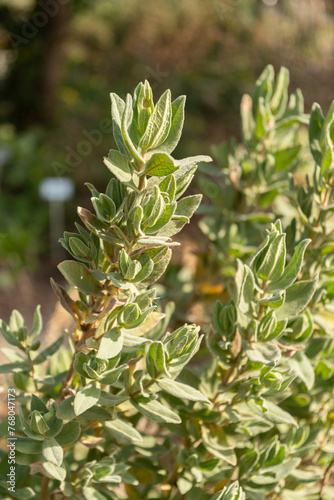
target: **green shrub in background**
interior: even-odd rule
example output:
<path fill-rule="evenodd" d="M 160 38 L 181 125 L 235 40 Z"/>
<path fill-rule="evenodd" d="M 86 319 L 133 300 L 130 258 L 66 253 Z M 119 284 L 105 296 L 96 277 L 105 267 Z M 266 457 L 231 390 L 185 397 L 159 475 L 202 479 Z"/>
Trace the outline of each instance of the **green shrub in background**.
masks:
<path fill-rule="evenodd" d="M 316 104 L 310 117 L 304 115 L 299 91 L 287 101 L 288 74 L 284 68 L 276 80 L 270 66 L 258 80 L 254 97 L 243 98 L 244 143 L 236 148 L 237 153 L 224 153 L 229 163 L 222 175 L 229 188 L 210 210 L 212 214 L 200 224 L 212 239 L 211 258 L 220 274 L 225 291 L 213 307 L 212 325 L 206 325 L 206 344 L 199 364 L 193 359 L 200 346 L 199 326 L 187 324 L 165 334 L 173 308 L 169 303 L 164 314 L 156 310 L 154 282 L 164 273 L 170 258 L 172 238 L 188 221 L 200 203 L 200 194 L 180 198 L 193 178 L 197 162 L 209 161 L 210 157 L 198 157 L 177 161 L 170 156 L 180 137 L 183 121 L 184 97 L 172 101 L 168 90 L 154 106 L 149 83 L 137 85 L 133 98 L 128 95 L 125 102 L 112 93 L 113 131 L 118 150 L 111 150 L 104 162 L 113 175 L 104 194 L 89 184 L 95 213 L 79 207 L 78 212 L 84 226 L 77 225 L 78 233 L 65 233 L 61 243 L 75 259 L 60 263 L 59 269 L 70 285 L 79 290 L 77 301 L 55 282 L 51 283 L 62 305 L 74 317 L 75 327 L 69 338 L 71 351 L 59 350 L 64 337 L 42 351 L 37 337 L 42 327 L 39 308 L 29 333 L 20 314 L 14 310 L 9 324 L 0 323 L 4 338 L 21 351 L 5 350 L 10 363 L 1 367 L 3 373 L 13 372 L 21 418 L 17 425 L 16 457 L 18 485 L 14 495 L 6 487 L 7 454 L 2 451 L 1 486 L 4 498 L 72 498 L 115 499 L 292 500 L 303 495 L 306 500 L 330 500 L 334 494 L 331 478 L 332 456 L 333 391 L 332 270 L 332 137 L 334 105 L 325 118 Z M 287 178 L 296 169 L 313 170 L 306 182 Z M 311 159 L 307 152 L 303 127 L 309 122 Z M 213 213 L 225 214 L 216 223 Z M 282 199 L 289 209 L 283 211 Z"/>
<path fill-rule="evenodd" d="M 249 499 L 275 498 L 289 500 L 301 495 L 310 500 L 333 498 L 334 491 L 330 479 L 333 449 L 333 375 L 334 363 L 332 278 L 333 274 L 333 135 L 334 105 L 325 118 L 318 104 L 313 105 L 310 117 L 304 114 L 302 96 L 299 90 L 288 98 L 288 72 L 283 67 L 275 81 L 273 68 L 268 66 L 257 82 L 253 96 L 244 96 L 242 103 L 243 142 L 228 149 L 226 143 L 215 149 L 224 169 L 203 167 L 210 174 L 200 180 L 204 192 L 212 201 L 204 210 L 212 213 L 203 218 L 200 225 L 211 241 L 207 262 L 220 271 L 225 289 L 214 307 L 213 324 L 207 343 L 215 359 L 206 373 L 211 376 L 211 392 L 203 391 L 215 404 L 214 409 L 224 414 L 216 421 L 217 427 L 236 454 L 226 477 L 230 481 L 237 477 Z M 252 254 L 254 244 L 260 245 Z M 259 237 L 266 231 L 262 243 Z"/>
<path fill-rule="evenodd" d="M 277 216 L 284 217 L 287 211 L 285 199 L 282 199 L 282 192 L 289 187 L 289 175 L 294 172 L 302 172 L 311 166 L 305 127 L 309 118 L 304 112 L 303 96 L 299 90 L 288 96 L 289 74 L 286 68 L 282 68 L 275 79 L 273 66 L 268 66 L 257 81 L 253 96 L 244 95 L 241 103 L 242 143 L 237 143 L 235 139 L 212 148 L 213 154 L 218 166 L 203 167 L 202 170 L 209 175 L 199 177 L 199 185 L 206 198 L 211 202 L 209 206 L 201 206 L 202 212 L 208 212 L 200 223 L 201 229 L 209 238 L 221 271 L 224 275 L 229 274 L 229 262 L 233 265 L 236 257 L 241 258 L 249 257 L 264 236 L 268 223 L 273 222 Z"/>

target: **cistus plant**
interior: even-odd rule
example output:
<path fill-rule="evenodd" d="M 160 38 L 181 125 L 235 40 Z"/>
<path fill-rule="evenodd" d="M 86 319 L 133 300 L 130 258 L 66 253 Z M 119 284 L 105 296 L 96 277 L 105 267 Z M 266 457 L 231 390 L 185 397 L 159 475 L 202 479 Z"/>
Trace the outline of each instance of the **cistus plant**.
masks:
<path fill-rule="evenodd" d="M 224 471 L 220 473 L 220 481 L 230 483 L 237 479 L 247 498 L 256 500 L 267 499 L 293 500 L 301 495 L 308 500 L 328 500 L 334 497 L 333 478 L 334 357 L 333 256 L 333 169 L 334 103 L 325 116 L 318 104 L 314 104 L 310 115 L 305 115 L 301 106 L 298 113 L 290 116 L 291 104 L 284 108 L 278 122 L 273 111 L 273 99 L 280 89 L 282 103 L 302 103 L 301 92 L 294 93 L 288 102 L 288 73 L 282 68 L 275 83 L 273 69 L 268 67 L 257 82 L 253 100 L 248 96 L 242 101 L 242 118 L 244 123 L 246 101 L 248 134 L 229 156 L 224 169 L 220 171 L 222 181 L 213 188 L 213 178 L 218 178 L 219 168 L 205 168 L 208 178 L 202 178 L 202 186 L 212 186 L 206 193 L 215 193 L 205 211 L 212 213 L 201 221 L 201 227 L 210 239 L 209 252 L 205 257 L 220 274 L 221 290 L 219 300 L 206 308 L 213 311 L 213 322 L 207 337 L 207 344 L 214 357 L 201 377 L 203 393 L 212 400 L 213 406 L 206 410 L 208 420 L 198 423 L 210 429 L 201 430 L 204 442 L 208 442 L 207 452 L 221 458 L 226 454 Z M 269 160 L 272 166 L 269 178 L 263 175 L 263 167 Z M 233 202 L 228 212 L 229 193 Z M 265 229 L 267 234 L 260 243 L 260 237 Z M 254 243 L 260 244 L 253 252 Z"/>
<path fill-rule="evenodd" d="M 205 215 L 200 222 L 200 228 L 209 238 L 214 255 L 211 261 L 206 256 L 206 267 L 211 263 L 215 270 L 218 261 L 221 275 L 230 276 L 236 258 L 249 257 L 265 235 L 268 223 L 276 221 L 272 206 L 276 203 L 278 211 L 282 190 L 287 188 L 289 183 L 289 174 L 302 171 L 309 166 L 311 157 L 309 153 L 305 127 L 308 123 L 309 117 L 304 111 L 303 95 L 299 89 L 289 96 L 289 71 L 283 67 L 275 78 L 274 68 L 270 64 L 263 72 L 257 81 L 252 96 L 244 94 L 241 104 L 241 119 L 242 141 L 238 142 L 233 138 L 229 143 L 225 141 L 211 148 L 216 165 L 204 166 L 200 169 L 207 175 L 199 175 L 198 183 L 206 199 L 201 208 Z"/>
<path fill-rule="evenodd" d="M 1 320 L 1 331 L 6 341 L 17 349 L 3 349 L 10 363 L 1 366 L 1 373 L 11 373 L 20 415 L 14 427 L 16 451 L 16 489 L 12 490 L 6 480 L 7 455 L 2 452 L 0 489 L 2 498 L 76 499 L 165 498 L 181 498 L 176 485 L 179 465 L 175 458 L 180 447 L 177 429 L 186 413 L 211 403 L 194 385 L 194 380 L 181 373 L 200 347 L 202 338 L 195 324 L 186 324 L 172 332 L 167 331 L 171 306 L 163 313 L 157 310 L 156 293 L 152 286 L 165 271 L 171 256 L 171 248 L 179 243 L 171 240 L 190 219 L 200 203 L 201 195 L 182 196 L 192 179 L 198 162 L 212 160 L 206 156 L 175 160 L 171 155 L 180 138 L 184 119 L 185 96 L 172 100 L 168 89 L 154 105 L 150 84 L 146 81 L 137 86 L 132 97 L 128 94 L 125 102 L 115 94 L 111 94 L 113 133 L 117 149 L 111 149 L 104 161 L 112 176 L 105 193 L 100 193 L 89 183 L 93 212 L 83 208 L 77 209 L 83 225 L 76 224 L 77 232 L 65 232 L 60 242 L 73 258 L 60 263 L 58 268 L 70 286 L 78 291 L 77 299 L 72 298 L 64 288 L 51 279 L 52 286 L 63 307 L 72 315 L 75 327 L 67 337 L 70 349 L 64 348 L 64 335 L 44 349 L 40 349 L 42 325 L 40 310 L 36 309 L 32 328 L 28 329 L 21 314 L 15 309 L 8 324 Z M 192 402 L 179 412 L 176 403 L 181 398 Z"/>
<path fill-rule="evenodd" d="M 20 422 L 16 421 L 16 461 L 18 484 L 13 494 L 6 481 L 7 454 L 2 451 L 0 491 L 4 498 L 78 499 L 256 500 L 333 500 L 334 346 L 333 235 L 334 103 L 325 117 L 319 105 L 314 105 L 310 115 L 304 115 L 300 91 L 288 98 L 288 72 L 283 69 L 276 80 L 270 66 L 258 80 L 253 98 L 243 98 L 244 142 L 228 155 L 228 164 L 219 177 L 219 168 L 207 169 L 200 185 L 224 189 L 204 210 L 211 213 L 200 224 L 210 239 L 207 262 L 212 262 L 220 288 L 217 301 L 207 301 L 202 321 L 206 341 L 199 354 L 202 337 L 196 324 L 185 324 L 170 333 L 167 329 L 174 305 L 168 303 L 163 314 L 158 308 L 153 285 L 166 269 L 174 242 L 172 238 L 188 221 L 200 203 L 200 195 L 182 196 L 192 179 L 198 162 L 208 162 L 210 157 L 198 157 L 177 161 L 170 156 L 179 140 L 183 123 L 184 97 L 171 102 L 168 90 L 154 106 L 149 83 L 142 84 L 124 101 L 112 93 L 113 135 L 119 150 L 111 150 L 105 161 L 113 176 L 103 194 L 89 184 L 94 212 L 78 208 L 83 225 L 77 224 L 77 233 L 65 233 L 61 242 L 75 260 L 63 261 L 58 267 L 68 283 L 79 291 L 76 298 L 52 280 L 52 285 L 62 305 L 73 316 L 75 328 L 67 335 L 70 349 L 61 348 L 64 336 L 46 348 L 40 348 L 41 316 L 37 307 L 32 328 L 28 330 L 20 313 L 13 311 L 9 324 L 0 323 L 4 338 L 17 349 L 3 349 L 10 362 L 0 368 L 3 373 L 12 373 L 20 410 Z"/>

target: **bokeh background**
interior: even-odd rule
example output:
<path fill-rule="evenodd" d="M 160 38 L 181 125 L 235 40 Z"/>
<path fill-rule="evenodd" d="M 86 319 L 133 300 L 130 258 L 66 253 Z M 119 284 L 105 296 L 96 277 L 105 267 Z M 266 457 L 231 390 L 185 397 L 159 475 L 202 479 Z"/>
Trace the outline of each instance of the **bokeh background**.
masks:
<path fill-rule="evenodd" d="M 122 96 L 132 91 L 139 81 L 148 79 L 153 87 L 156 100 L 165 89 L 170 88 L 174 97 L 187 94 L 186 119 L 183 138 L 175 153 L 176 158 L 187 155 L 210 154 L 210 147 L 232 136 L 240 137 L 239 105 L 242 94 L 251 91 L 258 75 L 269 62 L 277 69 L 284 64 L 291 73 L 291 89 L 302 87 L 307 113 L 314 101 L 318 101 L 326 112 L 334 96 L 334 0 L 33 0 L 0 0 L 0 317 L 7 321 L 12 309 L 17 308 L 26 316 L 28 324 L 36 304 L 41 303 L 44 316 L 48 319 L 52 316 L 56 302 L 49 285 L 50 274 L 60 280 L 55 264 L 62 259 L 61 249 L 51 252 L 49 205 L 39 197 L 39 183 L 46 177 L 68 177 L 75 183 L 75 196 L 65 203 L 65 227 L 71 229 L 76 216 L 76 205 L 89 206 L 89 195 L 83 184 L 89 181 L 102 191 L 110 175 L 101 160 L 113 145 L 109 123 L 110 115 L 109 92 L 113 91 Z M 194 224 L 186 229 L 182 237 L 193 250 L 199 232 Z"/>

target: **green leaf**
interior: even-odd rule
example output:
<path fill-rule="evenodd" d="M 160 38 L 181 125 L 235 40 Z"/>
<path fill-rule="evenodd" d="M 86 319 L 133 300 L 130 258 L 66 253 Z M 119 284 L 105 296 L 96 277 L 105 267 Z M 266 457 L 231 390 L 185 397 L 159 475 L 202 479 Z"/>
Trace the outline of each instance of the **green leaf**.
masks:
<path fill-rule="evenodd" d="M 58 351 L 58 350 L 62 343 L 64 339 L 64 335 L 63 335 L 57 339 L 58 340 L 46 348 L 33 359 L 33 364 L 35 365 L 43 363 L 45 361 Z"/>
<path fill-rule="evenodd" d="M 105 333 L 101 339 L 99 349 L 96 357 L 100 359 L 107 360 L 112 358 L 116 356 L 121 352 L 123 345 L 123 338 L 121 328 L 115 327 Z"/>
<path fill-rule="evenodd" d="M 291 165 L 298 156 L 301 150 L 301 146 L 299 143 L 298 145 L 278 151 L 274 153 L 276 168 L 277 171 L 281 171 L 287 169 L 291 167 Z"/>
<path fill-rule="evenodd" d="M 141 265 L 139 261 L 137 260 L 133 260 L 129 265 L 126 274 L 124 275 L 124 279 L 131 281 L 134 279 L 141 269 Z"/>
<path fill-rule="evenodd" d="M 57 411 L 57 416 L 63 420 L 68 421 L 75 419 L 77 415 L 74 411 L 74 397 L 72 396 L 67 398 L 61 402 L 58 406 Z M 104 409 L 97 406 L 93 406 L 81 414 L 81 417 L 86 418 L 90 418 L 95 419 L 93 418 L 104 419 L 110 419 L 110 413 Z"/>
<path fill-rule="evenodd" d="M 107 497 L 99 492 L 94 488 L 89 486 L 84 486 L 83 489 L 83 494 L 85 499 L 88 500 L 107 500 Z"/>
<path fill-rule="evenodd" d="M 303 352 L 297 351 L 287 362 L 292 370 L 302 382 L 304 382 L 308 390 L 311 390 L 314 384 L 315 379 L 314 370 L 312 365 L 310 361 L 307 357 Z"/>
<path fill-rule="evenodd" d="M 123 331 L 123 342 L 124 352 L 129 352 L 133 349 L 139 349 L 137 348 L 142 347 L 147 343 L 151 343 L 151 340 L 128 333 L 125 331 Z"/>
<path fill-rule="evenodd" d="M 296 316 L 304 310 L 311 300 L 315 292 L 318 281 L 318 277 L 316 277 L 312 280 L 306 281 L 301 281 L 296 283 L 287 289 L 286 294 L 286 299 L 284 304 L 281 308 L 276 309 L 275 314 L 278 321 L 288 318 L 292 318 Z"/>
<path fill-rule="evenodd" d="M 255 466 L 258 462 L 260 457 L 258 452 L 255 450 L 251 450 L 253 451 L 249 452 L 241 457 L 239 469 L 239 477 L 245 476 L 249 476 L 252 472 Z"/>
<path fill-rule="evenodd" d="M 181 231 L 184 226 L 189 220 L 198 207 L 202 199 L 202 195 L 194 195 L 182 199 L 178 202 L 174 214 L 172 218 L 159 232 L 159 236 L 166 236 L 170 237 L 175 235 Z"/>
<path fill-rule="evenodd" d="M 15 350 L 11 348 L 1 348 L 1 351 L 11 363 L 20 363 L 25 361 L 22 355 Z"/>
<path fill-rule="evenodd" d="M 165 205 L 163 213 L 161 214 L 154 225 L 150 227 L 145 230 L 146 234 L 149 235 L 157 234 L 160 236 L 166 236 L 164 229 L 166 227 L 173 217 L 177 207 L 175 201 L 174 203 Z"/>
<path fill-rule="evenodd" d="M 321 139 L 323 126 L 325 120 L 320 106 L 315 102 L 312 107 L 310 118 L 309 127 L 309 140 L 311 152 L 314 159 L 317 164 L 320 165 L 322 164 L 323 155 Z"/>
<path fill-rule="evenodd" d="M 294 115 L 288 116 L 277 121 L 276 125 L 274 129 L 278 131 L 286 129 L 294 125 L 299 124 L 309 125 L 309 120 L 308 115 L 302 114 L 300 115 Z"/>
<path fill-rule="evenodd" d="M 58 265 L 58 268 L 70 285 L 78 289 L 88 295 L 93 295 L 98 296 L 103 295 L 101 287 L 99 283 L 92 275 L 88 268 L 82 263 L 68 260 L 69 261 L 64 261 Z"/>
<path fill-rule="evenodd" d="M 126 99 L 125 107 L 121 122 L 121 131 L 124 143 L 126 147 L 129 152 L 134 158 L 139 163 L 144 163 L 144 159 L 136 148 L 131 139 L 129 133 L 129 128 L 131 124 L 133 117 L 132 102 L 133 102 L 131 94 L 127 94 Z"/>
<path fill-rule="evenodd" d="M 265 255 L 257 272 L 258 276 L 262 279 L 267 280 L 271 278 L 271 276 L 279 277 L 283 272 L 285 262 L 286 250 L 285 239 L 286 235 L 284 234 L 278 234 L 269 242 L 269 246 Z"/>
<path fill-rule="evenodd" d="M 31 438 L 25 437 L 17 437 L 16 442 L 16 450 L 22 453 L 27 454 L 38 454 L 42 452 L 42 441 L 38 441 Z"/>
<path fill-rule="evenodd" d="M 63 426 L 63 422 L 61 419 L 55 418 L 57 419 L 53 419 L 49 422 L 48 423 L 50 426 L 50 430 L 45 433 L 45 437 L 48 438 L 54 437 L 58 435 L 61 431 Z"/>
<path fill-rule="evenodd" d="M 267 400 L 262 399 L 255 403 L 255 400 L 251 400 L 247 403 L 252 411 L 266 420 L 275 424 L 289 424 L 298 427 L 298 426 L 294 418 L 286 411 L 282 409 L 277 405 Z"/>
<path fill-rule="evenodd" d="M 70 445 L 78 441 L 80 437 L 81 433 L 81 427 L 79 422 L 75 421 L 71 421 L 63 425 L 63 427 L 61 431 L 57 436 L 57 440 L 58 444 L 62 447 L 65 447 Z"/>
<path fill-rule="evenodd" d="M 101 374 L 100 379 L 99 377 L 99 382 L 104 385 L 112 385 L 117 381 L 121 374 L 129 368 L 128 364 L 123 364 L 112 370 L 107 371 Z"/>
<path fill-rule="evenodd" d="M 289 72 L 286 67 L 281 67 L 276 80 L 276 84 L 274 92 L 272 98 L 270 102 L 270 107 L 275 116 L 276 119 L 284 115 L 288 101 Z"/>
<path fill-rule="evenodd" d="M 48 411 L 48 409 L 41 399 L 40 399 L 34 394 L 32 394 L 31 406 L 30 411 L 32 411 L 36 410 L 42 413 L 47 413 Z"/>
<path fill-rule="evenodd" d="M 218 492 L 209 499 L 210 500 L 246 500 L 246 496 L 243 490 L 239 485 L 238 481 L 236 481 L 229 486 L 224 487 L 224 489 Z"/>
<path fill-rule="evenodd" d="M 22 350 L 22 344 L 10 330 L 7 325 L 4 321 L 0 319 L 0 330 L 3 336 L 7 342 L 11 345 L 18 347 Z"/>
<path fill-rule="evenodd" d="M 169 154 L 165 153 L 154 153 L 151 157 L 146 164 L 145 171 L 144 169 L 143 175 L 148 175 L 160 177 L 163 177 L 173 173 L 180 167 L 174 164 L 174 160 Z"/>
<path fill-rule="evenodd" d="M 168 136 L 171 126 L 172 111 L 171 102 L 171 96 L 170 89 L 164 92 L 155 106 L 154 110 L 149 119 L 145 132 L 140 141 L 139 146 L 144 150 L 155 148 L 164 142 Z"/>
<path fill-rule="evenodd" d="M 45 461 L 43 461 L 43 466 L 46 472 L 53 478 L 60 481 L 64 481 L 66 477 L 66 469 L 64 465 L 58 466 L 51 462 Z"/>
<path fill-rule="evenodd" d="M 154 263 L 152 259 L 147 255 L 146 256 L 145 254 L 138 257 L 138 260 L 141 266 L 141 270 L 137 273 L 135 277 L 132 281 L 135 283 L 145 280 L 149 277 L 152 272 L 154 268 Z"/>
<path fill-rule="evenodd" d="M 184 384 L 170 379 L 157 379 L 157 384 L 161 389 L 178 398 L 182 399 L 186 399 L 190 401 L 202 401 L 211 405 L 211 402 L 199 391 L 190 386 Z"/>
<path fill-rule="evenodd" d="M 24 415 L 22 406 L 20 404 L 19 409 L 19 414 L 20 418 L 21 426 L 24 432 L 29 438 L 40 441 L 42 441 L 46 438 L 44 436 L 31 430 L 27 421 L 26 420 Z"/>
<path fill-rule="evenodd" d="M 235 451 L 235 446 L 228 444 L 225 439 L 224 435 L 218 434 L 212 435 L 209 431 L 202 427 L 202 433 L 203 443 L 208 452 L 216 457 L 221 458 L 225 462 L 230 465 L 234 467 L 237 465 L 237 457 Z"/>
<path fill-rule="evenodd" d="M 325 360 L 319 362 L 316 367 L 316 372 L 315 372 L 318 377 L 323 380 L 327 380 L 331 377 L 333 372 L 333 368 L 330 363 L 331 362 L 326 362 Z"/>
<path fill-rule="evenodd" d="M 286 293 L 285 291 L 281 291 L 277 293 L 277 294 L 270 298 L 264 298 L 258 301 L 258 305 L 259 304 L 263 306 L 268 306 L 272 308 L 276 309 L 280 307 L 284 304 L 285 300 Z"/>
<path fill-rule="evenodd" d="M 239 308 L 241 312 L 246 313 L 252 308 L 252 301 L 255 289 L 255 282 L 254 275 L 250 268 L 246 265 L 243 265 L 239 260 L 240 263 L 239 267 L 242 278 L 240 286 L 239 297 Z"/>
<path fill-rule="evenodd" d="M 291 285 L 292 285 L 297 278 L 301 270 L 303 262 L 305 251 L 307 247 L 311 241 L 310 239 L 305 239 L 299 243 L 289 263 L 281 276 L 278 280 L 274 280 L 268 283 L 268 292 L 275 293 L 281 290 L 285 290 Z"/>
<path fill-rule="evenodd" d="M 63 450 L 62 448 L 54 438 L 52 438 L 47 440 L 43 441 L 43 447 L 42 451 L 43 459 L 44 460 L 53 464 L 60 467 L 62 465 L 63 459 Z"/>
<path fill-rule="evenodd" d="M 24 327 L 24 319 L 22 315 L 18 310 L 14 309 L 11 314 L 9 322 L 9 329 L 12 331 L 17 332 L 22 328 Z"/>
<path fill-rule="evenodd" d="M 280 362 L 281 356 L 281 352 L 279 348 L 275 342 L 267 342 L 263 343 L 254 343 L 250 344 L 245 348 L 245 352 L 247 356 L 250 361 L 256 363 L 261 363 L 270 366 L 274 366 Z"/>
<path fill-rule="evenodd" d="M 200 204 L 202 199 L 202 195 L 198 194 L 182 198 L 177 204 L 177 209 L 176 207 L 175 215 L 185 216 L 189 219 L 191 218 L 197 209 Z"/>
<path fill-rule="evenodd" d="M 41 332 L 43 326 L 43 322 L 41 313 L 40 311 L 41 307 L 42 306 L 38 305 L 34 313 L 33 322 L 32 328 L 29 334 L 29 340 L 32 340 L 36 338 Z"/>
<path fill-rule="evenodd" d="M 330 147 L 324 156 L 321 166 L 321 172 L 322 174 L 326 174 L 329 169 L 331 169 L 331 168 L 333 164 L 333 149 L 334 148 Z"/>
<path fill-rule="evenodd" d="M 125 108 L 125 104 L 123 100 L 115 93 L 110 93 L 111 103 L 111 113 L 113 125 L 113 135 L 118 148 L 122 154 L 127 155 L 128 152 L 123 139 L 121 128 L 122 117 L 124 113 Z"/>
<path fill-rule="evenodd" d="M 127 157 L 118 151 L 116 150 L 110 150 L 108 156 L 104 158 L 104 162 L 107 167 L 111 172 L 120 182 L 125 183 L 129 183 L 132 179 L 132 175 Z"/>
<path fill-rule="evenodd" d="M 70 237 L 68 242 L 69 248 L 73 256 L 77 259 L 82 260 L 85 262 L 89 262 L 94 259 L 90 257 L 91 251 L 90 249 L 80 238 L 76 237 Z M 94 198 L 92 198 L 92 201 L 96 212 L 98 208 L 97 204 L 94 204 Z"/>
<path fill-rule="evenodd" d="M 28 362 L 14 362 L 16 363 L 12 363 L 0 365 L 0 373 L 12 373 L 29 372 L 31 368 Z"/>
<path fill-rule="evenodd" d="M 146 359 L 146 366 L 148 372 L 152 378 L 156 378 L 156 376 L 162 372 L 169 376 L 170 376 L 167 369 L 166 362 L 166 355 L 164 346 L 161 341 L 155 341 L 157 342 L 152 342 L 148 349 Z"/>
<path fill-rule="evenodd" d="M 30 427 L 32 431 L 38 434 L 44 434 L 50 430 L 50 429 L 40 412 L 37 411 L 37 410 L 33 410 L 30 417 L 31 418 Z"/>
<path fill-rule="evenodd" d="M 107 429 L 113 434 L 116 439 L 120 439 L 121 442 L 125 441 L 132 442 L 139 442 L 143 441 L 141 434 L 133 427 L 124 421 L 119 419 L 107 421 L 104 424 Z"/>
<path fill-rule="evenodd" d="M 171 153 L 176 147 L 180 139 L 182 132 L 184 120 L 184 111 L 186 99 L 186 96 L 180 96 L 172 102 L 172 113 L 171 124 L 169 132 L 167 137 L 164 142 L 160 144 L 159 149 L 168 153 Z"/>
<path fill-rule="evenodd" d="M 157 400 L 144 400 L 144 397 L 141 401 L 131 400 L 134 406 L 141 414 L 154 421 L 166 423 L 172 423 L 177 424 L 181 422 L 181 420 L 178 414 L 174 412 L 169 408 L 163 405 Z"/>
<path fill-rule="evenodd" d="M 137 123 L 138 121 L 138 129 L 141 135 L 145 131 L 149 117 L 153 111 L 154 107 L 153 99 L 152 90 L 147 80 L 145 80 L 144 84 L 140 83 L 136 89 L 135 94 L 138 87 L 138 96 L 137 101 L 135 100 L 137 104 L 138 116 Z"/>
<path fill-rule="evenodd" d="M 29 500 L 35 498 L 36 498 L 35 492 L 34 492 L 32 488 L 28 487 L 23 487 L 25 488 L 21 488 L 15 489 L 15 492 L 11 491 L 11 497 L 12 495 L 15 499 L 22 500 Z"/>
<path fill-rule="evenodd" d="M 101 396 L 99 400 L 99 404 L 110 407 L 111 406 L 115 406 L 129 399 L 129 395 L 114 395 L 108 392 L 101 391 Z"/>
<path fill-rule="evenodd" d="M 74 411 L 77 416 L 81 414 L 93 406 L 98 402 L 101 393 L 101 389 L 94 384 L 90 383 L 79 391 L 76 394 L 74 398 Z"/>

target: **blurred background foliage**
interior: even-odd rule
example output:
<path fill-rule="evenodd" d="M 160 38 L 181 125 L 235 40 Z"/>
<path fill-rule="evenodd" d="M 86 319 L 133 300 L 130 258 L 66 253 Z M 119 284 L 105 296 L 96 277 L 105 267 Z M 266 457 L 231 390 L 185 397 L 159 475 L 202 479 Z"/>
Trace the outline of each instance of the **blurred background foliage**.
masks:
<path fill-rule="evenodd" d="M 73 179 L 76 185 L 76 198 L 67 203 L 67 226 L 72 227 L 76 204 L 88 205 L 88 195 L 83 182 L 91 182 L 102 189 L 108 179 L 108 172 L 102 165 L 102 157 L 112 146 L 111 130 L 106 125 L 110 116 L 109 91 L 124 95 L 146 78 L 152 85 L 156 99 L 165 89 L 170 88 L 174 97 L 187 94 L 185 130 L 176 157 L 210 152 L 210 147 L 233 135 L 239 137 L 239 107 L 242 94 L 252 90 L 256 78 L 267 64 L 271 63 L 276 69 L 283 65 L 289 68 L 291 76 L 291 88 L 303 87 L 306 113 L 314 101 L 318 101 L 326 113 L 333 96 L 334 1 L 326 0 L 148 0 L 144 2 L 133 0 L 0 0 L 0 286 L 1 292 L 0 313 L 5 319 L 12 307 L 8 294 L 24 276 L 29 284 L 32 278 L 43 284 L 50 274 L 48 205 L 38 196 L 38 186 L 43 177 L 64 175 Z M 201 233 L 194 223 L 183 234 L 190 250 L 181 257 L 166 279 L 173 282 L 176 271 L 186 287 L 188 269 L 183 267 L 191 257 Z"/>

